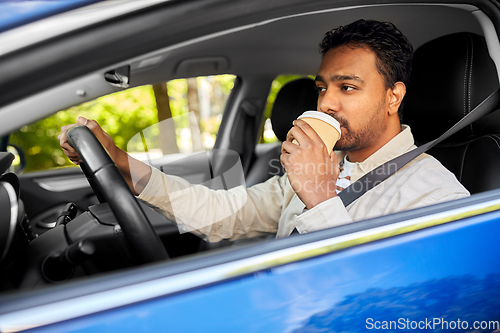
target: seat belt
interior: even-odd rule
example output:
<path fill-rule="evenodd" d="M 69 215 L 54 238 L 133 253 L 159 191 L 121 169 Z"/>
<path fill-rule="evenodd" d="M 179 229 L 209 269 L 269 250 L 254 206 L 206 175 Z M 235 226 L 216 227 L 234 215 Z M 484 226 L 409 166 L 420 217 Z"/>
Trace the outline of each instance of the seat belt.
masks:
<path fill-rule="evenodd" d="M 500 104 L 500 87 L 490 95 L 459 121 L 438 138 L 393 159 L 381 165 L 365 175 L 340 192 L 338 195 L 346 207 L 363 195 L 365 193 L 376 186 L 396 172 L 412 160 L 434 146 L 483 116 L 497 109 Z"/>

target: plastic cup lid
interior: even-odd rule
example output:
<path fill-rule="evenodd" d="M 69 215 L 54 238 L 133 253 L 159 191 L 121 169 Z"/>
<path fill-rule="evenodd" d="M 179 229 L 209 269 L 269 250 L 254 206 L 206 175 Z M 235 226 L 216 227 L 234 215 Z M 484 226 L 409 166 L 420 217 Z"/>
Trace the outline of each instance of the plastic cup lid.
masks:
<path fill-rule="evenodd" d="M 339 133 L 339 138 L 340 136 L 341 131 L 340 127 L 340 123 L 335 119 L 331 116 L 325 113 L 318 111 L 305 111 L 303 114 L 298 117 L 298 119 L 305 118 L 313 118 L 321 120 L 329 124 L 335 128 Z"/>

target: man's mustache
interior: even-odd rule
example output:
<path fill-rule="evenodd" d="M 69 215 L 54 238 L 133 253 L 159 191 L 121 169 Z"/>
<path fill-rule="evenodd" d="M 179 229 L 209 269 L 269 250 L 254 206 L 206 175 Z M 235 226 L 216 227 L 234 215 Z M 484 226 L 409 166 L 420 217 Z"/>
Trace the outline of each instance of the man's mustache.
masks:
<path fill-rule="evenodd" d="M 337 114 L 328 114 L 332 117 L 339 122 L 340 125 L 346 129 L 349 129 L 349 124 L 347 120 L 347 119 L 344 118 L 336 115 Z"/>

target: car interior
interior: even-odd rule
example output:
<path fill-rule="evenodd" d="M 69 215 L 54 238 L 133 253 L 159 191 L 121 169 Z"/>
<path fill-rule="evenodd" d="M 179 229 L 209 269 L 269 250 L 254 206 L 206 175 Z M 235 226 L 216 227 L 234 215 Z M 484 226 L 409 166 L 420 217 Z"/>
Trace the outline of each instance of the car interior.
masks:
<path fill-rule="evenodd" d="M 427 43 L 415 51 L 414 68 L 408 95 L 405 102 L 404 122 L 411 126 L 417 143 L 425 143 L 437 137 L 458 121 L 499 87 L 498 77 L 495 66 L 489 54 L 484 37 L 470 33 L 457 33 L 438 38 Z M 499 161 L 498 112 L 493 112 L 463 129 L 429 151 L 429 153 L 455 174 L 458 180 L 473 194 L 500 188 L 500 183 L 495 171 Z M 431 75 L 439 77 L 439 88 L 435 89 L 426 83 Z M 431 119 L 430 123 L 425 120 Z"/>
<path fill-rule="evenodd" d="M 280 149 L 293 120 L 305 110 L 316 109 L 317 95 L 314 82 L 310 77 L 315 75 L 321 60 L 318 45 L 326 31 L 362 18 L 371 18 L 393 22 L 411 41 L 415 50 L 414 68 L 404 105 L 403 123 L 410 125 L 418 146 L 438 137 L 499 87 L 498 65 L 492 59 L 500 59 L 500 44 L 485 15 L 474 6 L 460 5 L 407 4 L 403 5 L 296 11 L 282 16 L 264 17 L 219 33 L 204 35 L 166 46 L 152 36 L 154 48 L 138 55 L 129 50 L 115 62 L 31 94 L 27 98 L 3 102 L 0 113 L 7 116 L 16 114 L 12 122 L 0 126 L 0 133 L 9 133 L 63 109 L 121 90 L 104 79 L 104 74 L 124 66 L 130 69 L 130 88 L 180 78 L 232 73 L 238 77 L 226 107 L 214 149 L 233 151 L 240 160 L 245 176 L 246 187 L 257 184 L 277 174 L 271 162 L 279 159 Z M 36 288 L 71 278 L 98 274 L 137 265 L 134 257 L 123 243 L 125 239 L 113 236 L 119 231 L 118 222 L 112 211 L 102 205 L 92 206 L 98 202 L 79 167 L 25 174 L 9 182 L 20 195 L 27 216 L 6 217 L 10 223 L 22 225 L 22 233 L 30 234 L 32 245 L 25 254 L 26 241 L 21 241 L 18 234 L 2 241 L 5 249 L 1 278 L 1 291 Z M 499 113 L 494 112 L 467 127 L 428 152 L 454 173 L 472 194 L 500 188 L 500 179 L 496 173 L 500 162 Z M 248 240 L 210 244 L 190 233 L 180 233 L 176 226 L 145 205 L 140 203 L 171 259 L 220 247 L 248 244 Z M 40 271 L 38 262 L 56 266 L 61 259 L 50 257 L 67 249 L 65 232 L 42 231 L 37 222 L 50 222 L 62 212 L 69 211 L 68 202 L 77 202 L 78 213 L 67 226 L 76 247 L 70 248 L 75 262 L 83 263 L 60 274 Z M 283 73 L 304 76 L 283 86 L 272 106 L 271 121 L 278 143 L 258 144 L 259 130 L 264 120 L 264 110 L 273 80 Z M 171 173 L 187 178 L 198 171 L 195 167 L 217 158 L 207 153 L 167 162 Z M 235 155 L 224 155 L 213 173 L 205 177 L 216 177 L 235 165 Z M 55 191 L 42 187 L 49 179 L 72 185 Z M 138 37 L 131 36 L 129 44 L 119 46 L 133 49 Z M 1 200 L 10 204 L 3 211 L 16 211 L 13 200 Z M 262 235 L 253 241 L 271 240 L 274 235 Z M 12 198 L 12 191 L 6 189 L 2 195 Z M 152 161 L 153 166 L 160 167 L 164 161 Z M 84 242 L 90 238 L 95 242 L 92 246 Z M 37 112 L 30 112 L 36 104 Z M 110 52 L 104 46 L 101 52 Z"/>

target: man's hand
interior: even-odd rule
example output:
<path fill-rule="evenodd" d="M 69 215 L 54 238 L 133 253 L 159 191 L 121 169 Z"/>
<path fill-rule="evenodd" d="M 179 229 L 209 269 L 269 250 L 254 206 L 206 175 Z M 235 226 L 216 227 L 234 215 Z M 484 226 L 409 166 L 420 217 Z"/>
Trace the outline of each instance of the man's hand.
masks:
<path fill-rule="evenodd" d="M 83 125 L 88 127 L 102 144 L 117 167 L 132 191 L 135 195 L 139 195 L 142 191 L 149 181 L 151 175 L 151 171 L 150 167 L 142 162 L 131 157 L 125 152 L 117 147 L 112 139 L 100 126 L 95 120 L 90 120 L 83 117 L 78 117 L 76 124 L 67 125 L 61 128 L 61 132 L 58 138 L 63 151 L 73 163 L 78 164 L 82 162 L 81 158 L 74 148 L 70 144 L 67 137 L 67 133 L 69 129 L 77 125 Z"/>
<path fill-rule="evenodd" d="M 75 149 L 71 146 L 67 137 L 67 133 L 69 129 L 77 125 L 83 125 L 89 128 L 101 143 L 108 153 L 114 161 L 116 157 L 118 149 L 115 144 L 111 137 L 105 132 L 95 120 L 90 120 L 83 117 L 78 117 L 77 122 L 74 124 L 67 125 L 62 127 L 60 135 L 58 137 L 60 145 L 62 149 L 65 154 L 71 161 L 77 165 L 82 161 Z"/>
<path fill-rule="evenodd" d="M 282 145 L 282 150 L 280 160 L 286 171 L 292 187 L 307 208 L 310 209 L 322 202 L 336 196 L 336 182 L 340 171 L 336 155 L 332 152 L 328 152 L 324 143 L 312 127 L 302 120 L 299 119 L 294 122 L 294 127 L 287 133 L 287 139 Z M 293 140 L 297 140 L 298 144 L 292 143 Z"/>

